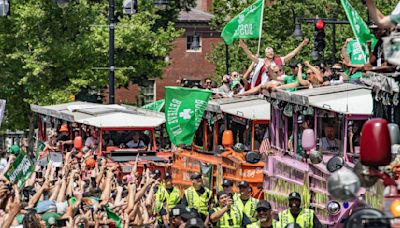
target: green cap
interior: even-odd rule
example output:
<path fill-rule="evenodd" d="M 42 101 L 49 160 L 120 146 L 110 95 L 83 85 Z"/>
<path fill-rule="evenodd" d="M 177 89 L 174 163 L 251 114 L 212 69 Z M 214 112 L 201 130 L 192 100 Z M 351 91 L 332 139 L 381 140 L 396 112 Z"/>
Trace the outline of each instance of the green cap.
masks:
<path fill-rule="evenodd" d="M 57 220 L 60 220 L 61 218 L 62 217 L 58 214 L 53 212 L 48 212 L 44 214 L 43 214 L 41 218 L 45 221 L 46 225 L 46 227 L 50 227 L 51 225 L 55 225 L 57 224 Z"/>
<path fill-rule="evenodd" d="M 238 78 L 234 80 L 231 85 L 231 89 L 234 89 L 236 86 L 237 85 L 240 83 L 240 78 Z"/>
<path fill-rule="evenodd" d="M 19 146 L 14 144 L 14 146 L 13 144 L 10 148 L 9 146 L 9 153 L 16 155 L 18 155 L 20 152 L 20 148 Z"/>

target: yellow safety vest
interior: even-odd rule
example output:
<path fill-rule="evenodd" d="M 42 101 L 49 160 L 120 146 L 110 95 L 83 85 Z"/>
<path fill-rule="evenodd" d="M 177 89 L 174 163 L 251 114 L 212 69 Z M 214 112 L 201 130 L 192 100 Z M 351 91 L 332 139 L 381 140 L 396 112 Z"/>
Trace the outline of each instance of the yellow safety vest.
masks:
<path fill-rule="evenodd" d="M 219 228 L 241 228 L 242 226 L 243 217 L 243 213 L 240 209 L 233 205 L 228 212 L 225 212 L 221 218 L 217 221 L 216 227 Z M 214 213 L 222 209 L 221 207 L 218 207 L 213 209 Z"/>
<path fill-rule="evenodd" d="M 180 199 L 180 192 L 177 188 L 173 187 L 173 189 L 171 193 L 168 193 L 168 191 L 165 192 L 167 207 L 168 205 L 168 210 L 170 210 L 176 206 L 179 203 Z"/>
<path fill-rule="evenodd" d="M 239 195 L 239 193 L 234 201 L 235 205 L 248 216 L 251 220 L 253 222 L 257 221 L 257 214 L 256 207 L 257 209 L 258 200 L 252 197 L 251 196 L 244 206 L 244 204 L 243 203 Z"/>
<path fill-rule="evenodd" d="M 253 222 L 253 223 L 246 226 L 246 228 L 261 228 L 261 222 L 259 221 L 255 221 L 257 222 Z M 275 220 L 272 221 L 272 226 L 273 228 L 277 227 L 276 225 L 277 221 Z"/>
<path fill-rule="evenodd" d="M 167 192 L 165 188 L 162 184 L 160 184 L 156 193 L 155 194 L 155 212 L 157 212 L 157 213 L 162 209 L 164 202 L 166 199 L 166 194 Z"/>
<path fill-rule="evenodd" d="M 279 213 L 279 221 L 277 221 L 276 226 L 277 227 L 283 228 L 287 226 L 288 224 L 292 223 L 296 223 L 302 228 L 311 228 L 313 227 L 313 223 L 314 211 L 310 209 L 302 209 L 299 214 L 295 220 L 289 209 L 287 209 Z"/>
<path fill-rule="evenodd" d="M 187 188 L 184 193 L 185 196 L 188 204 L 188 208 L 192 208 L 196 209 L 198 213 L 208 216 L 208 204 L 212 196 L 212 193 L 208 188 L 204 187 L 205 191 L 201 196 L 198 195 L 194 187 L 193 186 L 188 188 Z"/>

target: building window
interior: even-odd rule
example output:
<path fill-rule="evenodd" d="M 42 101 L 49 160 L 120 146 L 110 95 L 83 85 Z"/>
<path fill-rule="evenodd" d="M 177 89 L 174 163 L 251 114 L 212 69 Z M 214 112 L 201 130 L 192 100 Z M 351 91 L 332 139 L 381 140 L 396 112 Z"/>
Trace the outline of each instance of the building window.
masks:
<path fill-rule="evenodd" d="M 148 80 L 147 82 L 140 86 L 142 96 L 143 96 L 143 105 L 150 104 L 148 103 L 154 102 L 154 88 L 155 80 Z"/>
<path fill-rule="evenodd" d="M 194 48 L 192 44 L 193 44 L 194 38 L 194 34 L 190 35 L 187 35 L 187 52 L 201 52 L 202 50 L 202 40 L 200 35 L 196 35 L 198 38 L 198 42 L 200 47 L 196 49 L 197 48 Z"/>

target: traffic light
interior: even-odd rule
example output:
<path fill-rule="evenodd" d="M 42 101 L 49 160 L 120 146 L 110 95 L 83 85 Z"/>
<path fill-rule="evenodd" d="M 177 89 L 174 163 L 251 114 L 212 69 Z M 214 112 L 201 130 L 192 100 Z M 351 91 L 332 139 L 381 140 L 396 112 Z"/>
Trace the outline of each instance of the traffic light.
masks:
<path fill-rule="evenodd" d="M 324 30 L 325 24 L 323 20 L 322 19 L 318 19 L 315 23 L 314 42 L 314 51 L 321 52 L 325 49 L 325 34 Z"/>

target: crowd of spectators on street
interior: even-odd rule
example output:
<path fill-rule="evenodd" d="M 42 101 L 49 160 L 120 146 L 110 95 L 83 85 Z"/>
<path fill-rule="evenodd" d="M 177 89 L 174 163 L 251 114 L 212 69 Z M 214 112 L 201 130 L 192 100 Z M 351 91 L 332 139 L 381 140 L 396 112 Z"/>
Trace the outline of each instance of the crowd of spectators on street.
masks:
<path fill-rule="evenodd" d="M 167 171 L 161 171 L 160 167 L 150 166 L 139 167 L 138 157 L 130 172 L 122 172 L 120 167 L 108 164 L 107 159 L 89 151 L 82 156 L 78 156 L 73 152 L 65 152 L 57 151 L 64 156 L 61 163 L 48 158 L 48 163 L 35 162 L 34 170 L 22 187 L 10 181 L 6 175 L 21 154 L 26 153 L 14 144 L 7 152 L 1 154 L 0 187 L 0 228 L 33 228 L 56 227 L 78 228 L 99 227 L 194 227 L 276 227 L 280 223 L 284 228 L 291 219 L 292 215 L 296 216 L 298 221 L 304 221 L 310 227 L 323 227 L 312 210 L 301 208 L 301 194 L 294 192 L 289 195 L 289 209 L 281 212 L 278 216 L 273 216 L 271 204 L 264 200 L 252 197 L 252 189 L 249 183 L 242 180 L 238 185 L 239 192 L 233 192 L 233 180 L 224 180 L 222 184 L 222 190 L 216 191 L 203 184 L 202 175 L 196 172 L 191 175 L 192 186 L 182 189 L 173 184 L 172 175 Z"/>

